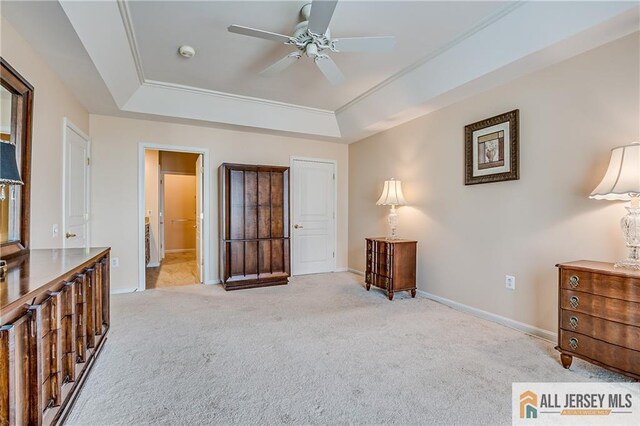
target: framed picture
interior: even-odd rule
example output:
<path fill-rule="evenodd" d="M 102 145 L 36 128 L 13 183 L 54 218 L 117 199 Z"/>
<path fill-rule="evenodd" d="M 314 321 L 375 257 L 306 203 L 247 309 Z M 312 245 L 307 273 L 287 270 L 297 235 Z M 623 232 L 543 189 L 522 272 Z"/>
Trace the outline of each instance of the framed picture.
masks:
<path fill-rule="evenodd" d="M 518 109 L 465 126 L 465 185 L 515 180 L 519 180 L 519 110 Z"/>

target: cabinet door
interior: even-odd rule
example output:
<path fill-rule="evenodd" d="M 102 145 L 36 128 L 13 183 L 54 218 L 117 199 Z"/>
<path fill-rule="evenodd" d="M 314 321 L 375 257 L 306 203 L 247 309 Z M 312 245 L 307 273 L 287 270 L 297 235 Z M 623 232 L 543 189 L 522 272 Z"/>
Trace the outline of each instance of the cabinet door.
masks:
<path fill-rule="evenodd" d="M 41 424 L 43 408 L 42 403 L 42 351 L 41 347 L 42 331 L 42 322 L 40 305 L 28 309 L 25 314 L 10 324 L 0 327 L 0 423 L 12 425 L 21 424 Z"/>

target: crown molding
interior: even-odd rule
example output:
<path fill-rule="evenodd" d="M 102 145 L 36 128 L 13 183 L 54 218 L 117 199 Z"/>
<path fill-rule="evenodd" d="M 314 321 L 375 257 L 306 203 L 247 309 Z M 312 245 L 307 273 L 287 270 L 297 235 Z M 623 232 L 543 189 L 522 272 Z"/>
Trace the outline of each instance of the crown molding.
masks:
<path fill-rule="evenodd" d="M 335 117 L 334 111 L 293 104 L 284 102 L 275 101 L 267 99 L 240 95 L 226 92 L 222 92 L 190 86 L 152 80 L 145 80 L 143 83 L 144 86 L 162 88 L 205 95 L 227 99 L 265 105 L 288 109 L 300 110 L 321 115 Z"/>
<path fill-rule="evenodd" d="M 135 66 L 140 84 L 143 84 L 146 80 L 140 57 L 137 40 L 135 36 L 135 32 L 131 20 L 130 10 L 126 0 L 117 0 L 117 3 L 124 27 Z"/>

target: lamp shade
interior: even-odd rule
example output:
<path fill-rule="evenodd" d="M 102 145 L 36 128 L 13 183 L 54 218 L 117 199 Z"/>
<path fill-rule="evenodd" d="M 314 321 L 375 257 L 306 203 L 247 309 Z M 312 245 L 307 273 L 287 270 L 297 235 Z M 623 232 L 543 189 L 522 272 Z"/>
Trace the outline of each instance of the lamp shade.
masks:
<path fill-rule="evenodd" d="M 632 196 L 640 196 L 640 143 L 636 142 L 631 144 L 612 149 L 610 161 L 609 165 L 604 177 L 598 186 L 590 194 L 589 198 L 607 200 L 630 200 Z"/>
<path fill-rule="evenodd" d="M 4 142 L 0 142 L 0 184 L 19 185 L 23 184 L 17 167 L 16 146 L 13 144 Z"/>
<path fill-rule="evenodd" d="M 406 201 L 403 194 L 401 186 L 401 181 L 392 179 L 385 181 L 383 190 L 381 195 L 376 204 L 379 205 L 391 205 L 396 206 L 401 205 L 405 205 Z"/>

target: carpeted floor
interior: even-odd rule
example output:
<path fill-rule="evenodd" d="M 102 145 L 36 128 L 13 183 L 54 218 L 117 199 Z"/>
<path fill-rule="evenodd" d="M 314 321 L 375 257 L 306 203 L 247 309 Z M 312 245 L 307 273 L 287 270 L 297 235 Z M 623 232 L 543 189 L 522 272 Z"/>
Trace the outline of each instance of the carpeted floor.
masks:
<path fill-rule="evenodd" d="M 76 425 L 147 424 L 179 425 L 212 424 L 511 424 L 511 382 L 624 381 L 623 377 L 575 359 L 571 370 L 563 370 L 551 343 L 457 311 L 420 297 L 412 299 L 401 293 L 390 303 L 381 291 L 365 291 L 359 277 L 345 272 L 293 278 L 288 286 L 226 292 L 219 286 L 190 286 L 151 290 L 141 293 L 112 296 L 112 328 L 102 352 L 67 422 Z"/>
<path fill-rule="evenodd" d="M 183 252 L 165 253 L 165 257 L 159 267 L 150 267 L 146 268 L 146 289 L 191 285 L 199 283 L 195 250 Z"/>

